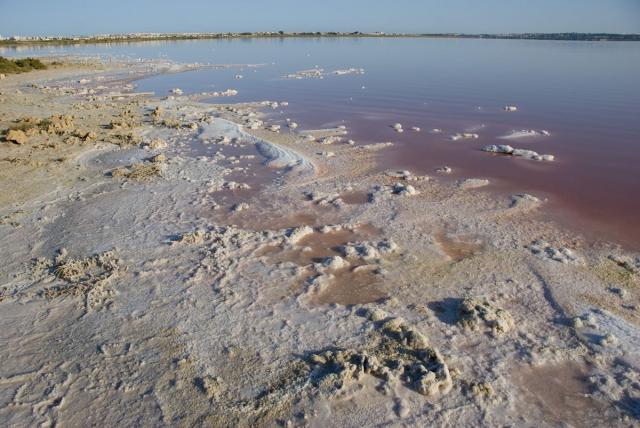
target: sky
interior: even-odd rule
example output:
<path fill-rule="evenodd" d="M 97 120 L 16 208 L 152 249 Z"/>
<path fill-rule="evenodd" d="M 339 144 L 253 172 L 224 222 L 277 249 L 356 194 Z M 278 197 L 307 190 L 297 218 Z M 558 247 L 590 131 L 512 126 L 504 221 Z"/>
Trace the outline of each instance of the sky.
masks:
<path fill-rule="evenodd" d="M 255 31 L 342 31 L 428 33 L 588 32 L 640 33 L 640 0 L 313 0 L 110 0 L 106 1 L 76 0 L 0 0 L 0 35 L 84 35 L 137 32 L 232 32 Z"/>

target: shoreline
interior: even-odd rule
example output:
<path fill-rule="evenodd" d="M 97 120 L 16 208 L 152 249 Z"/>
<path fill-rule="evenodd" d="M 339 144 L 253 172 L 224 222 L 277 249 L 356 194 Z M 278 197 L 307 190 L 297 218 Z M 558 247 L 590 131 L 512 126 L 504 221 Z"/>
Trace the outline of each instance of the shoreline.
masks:
<path fill-rule="evenodd" d="M 6 244 L 0 255 L 6 262 L 0 281 L 4 347 L 3 387 L 13 392 L 0 420 L 19 424 L 146 420 L 150 424 L 190 423 L 216 426 L 333 423 L 348 426 L 376 423 L 446 424 L 453 418 L 466 424 L 554 423 L 560 405 L 545 400 L 546 395 L 573 397 L 571 415 L 559 410 L 566 423 L 634 424 L 638 417 L 633 402 L 640 392 L 633 380 L 640 374 L 637 350 L 640 342 L 640 260 L 611 244 L 593 244 L 536 215 L 545 203 L 529 196 L 495 197 L 480 176 L 450 184 L 404 171 L 376 171 L 376 158 L 387 145 L 319 144 L 337 130 L 302 131 L 272 128 L 259 103 L 205 104 L 186 96 L 111 97 L 109 93 L 132 93 L 131 76 L 118 74 L 129 64 L 107 66 L 96 64 L 7 77 L 0 84 L 3 126 L 24 116 L 74 115 L 73 119 L 20 122 L 37 128 L 23 145 L 0 142 L 3 190 L 0 235 Z M 265 166 L 256 145 L 265 140 L 285 153 L 285 161 Z M 160 62 L 133 65 L 135 78 L 172 68 Z M 287 172 L 293 160 L 308 159 L 313 168 L 302 176 Z"/>
<path fill-rule="evenodd" d="M 640 34 L 586 33 L 525 33 L 503 34 L 474 34 L 442 33 L 426 34 L 396 33 L 324 32 L 292 33 L 266 32 L 268 33 L 241 33 L 165 34 L 133 35 L 111 35 L 107 37 L 96 36 L 76 37 L 47 37 L 32 39 L 27 38 L 14 40 L 8 39 L 0 40 L 0 46 L 14 47 L 40 45 L 98 44 L 109 43 L 132 43 L 158 41 L 169 41 L 232 39 L 294 38 L 410 38 L 455 39 L 513 40 L 564 41 L 610 42 L 615 41 L 640 41 Z"/>

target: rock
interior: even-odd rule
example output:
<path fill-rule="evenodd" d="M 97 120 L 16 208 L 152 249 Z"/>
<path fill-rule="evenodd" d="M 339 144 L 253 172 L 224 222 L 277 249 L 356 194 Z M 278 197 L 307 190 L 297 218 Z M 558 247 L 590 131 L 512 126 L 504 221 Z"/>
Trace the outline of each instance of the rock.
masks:
<path fill-rule="evenodd" d="M 489 184 L 489 180 L 485 179 L 466 179 L 458 182 L 458 187 L 462 189 L 473 189 L 483 187 L 488 185 Z"/>
<path fill-rule="evenodd" d="M 281 128 L 281 126 L 279 125 L 270 125 L 268 129 L 273 132 L 279 132 Z"/>
<path fill-rule="evenodd" d="M 0 80 L 4 80 L 6 78 L 5 74 L 0 74 Z"/>
<path fill-rule="evenodd" d="M 436 169 L 436 172 L 441 173 L 443 173 L 448 174 L 452 172 L 452 168 L 451 168 L 447 166 L 443 166 Z"/>
<path fill-rule="evenodd" d="M 392 127 L 396 132 L 401 133 L 403 132 L 403 129 L 402 124 L 398 123 L 397 123 L 392 126 Z"/>
<path fill-rule="evenodd" d="M 516 106 L 509 105 L 504 107 L 504 110 L 508 112 L 514 112 L 518 110 L 517 106 Z"/>
<path fill-rule="evenodd" d="M 6 135 L 5 137 L 6 141 L 11 142 L 15 144 L 21 145 L 25 144 L 28 140 L 27 135 L 21 130 L 9 130 Z"/>
<path fill-rule="evenodd" d="M 290 129 L 294 129 L 298 128 L 298 124 L 294 122 L 292 122 L 288 124 L 288 126 Z"/>
<path fill-rule="evenodd" d="M 171 90 L 170 93 L 177 95 L 182 95 L 183 93 L 183 91 L 179 88 L 175 88 Z"/>
<path fill-rule="evenodd" d="M 412 126 L 414 127 L 411 127 L 411 130 L 415 132 L 420 132 L 421 130 L 421 128 L 416 126 Z"/>

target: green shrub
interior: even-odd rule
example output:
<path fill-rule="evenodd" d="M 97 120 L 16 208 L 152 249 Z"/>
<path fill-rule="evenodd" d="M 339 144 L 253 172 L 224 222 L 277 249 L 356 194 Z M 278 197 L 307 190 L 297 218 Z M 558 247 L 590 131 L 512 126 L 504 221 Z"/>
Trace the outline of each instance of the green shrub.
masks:
<path fill-rule="evenodd" d="M 19 73 L 26 72 L 34 70 L 38 70 L 47 69 L 46 65 L 39 60 L 34 58 L 28 58 L 13 60 L 7 59 L 0 56 L 0 73 L 7 74 Z"/>

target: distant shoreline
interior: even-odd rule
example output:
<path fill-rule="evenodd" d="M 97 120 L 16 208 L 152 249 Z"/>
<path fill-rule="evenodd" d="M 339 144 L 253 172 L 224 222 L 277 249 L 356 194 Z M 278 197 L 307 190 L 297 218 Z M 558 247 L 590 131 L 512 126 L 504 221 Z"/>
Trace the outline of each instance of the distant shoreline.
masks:
<path fill-rule="evenodd" d="M 560 41 L 640 41 L 640 34 L 586 33 L 530 33 L 496 34 L 424 33 L 417 34 L 405 33 L 318 32 L 259 32 L 255 33 L 248 32 L 242 33 L 142 33 L 70 37 L 44 37 L 16 36 L 0 40 L 0 46 L 51 45 L 87 44 L 110 43 L 124 43 L 154 41 L 207 40 L 216 39 L 279 38 L 442 38 L 475 39 L 535 40 Z"/>

